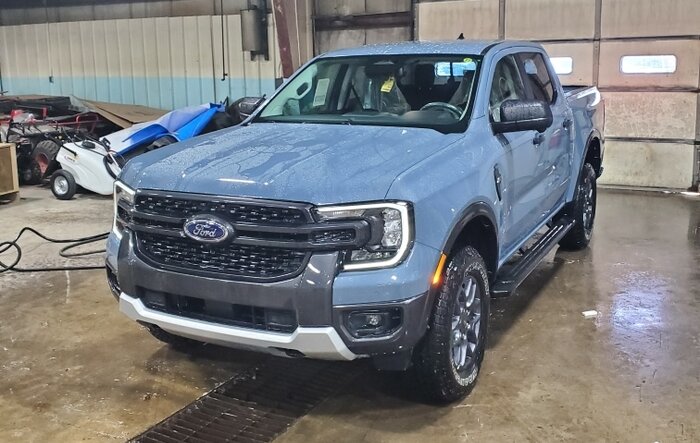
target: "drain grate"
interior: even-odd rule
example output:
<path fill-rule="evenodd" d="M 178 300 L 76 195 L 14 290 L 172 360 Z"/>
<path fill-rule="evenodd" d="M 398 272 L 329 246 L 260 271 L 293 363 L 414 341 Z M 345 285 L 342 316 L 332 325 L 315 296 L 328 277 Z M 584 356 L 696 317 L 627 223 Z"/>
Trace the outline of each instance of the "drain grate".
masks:
<path fill-rule="evenodd" d="M 345 386 L 367 369 L 360 363 L 338 363 L 300 359 L 285 359 L 275 358 L 269 360 L 261 367 L 233 378 L 133 439 L 130 441 L 139 443 L 214 442 L 234 442 L 257 443 L 271 441 L 322 401 Z"/>

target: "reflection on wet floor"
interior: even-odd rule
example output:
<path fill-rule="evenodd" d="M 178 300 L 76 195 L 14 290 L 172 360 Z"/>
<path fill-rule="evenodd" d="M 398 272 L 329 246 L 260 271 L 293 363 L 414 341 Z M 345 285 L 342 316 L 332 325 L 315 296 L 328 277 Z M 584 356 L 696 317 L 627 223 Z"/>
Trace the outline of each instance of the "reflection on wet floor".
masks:
<path fill-rule="evenodd" d="M 306 415 L 277 440 L 284 442 L 373 441 L 549 441 L 572 440 L 619 441 L 700 441 L 700 279 L 700 200 L 670 195 L 601 191 L 594 239 L 590 249 L 575 253 L 553 252 L 512 298 L 494 300 L 487 355 L 476 390 L 460 404 L 439 406 L 423 403 L 410 379 L 399 374 L 375 373 L 367 364 L 354 382 Z M 0 277 L 0 418 L 0 441 L 114 441 L 134 436 L 233 376 L 269 362 L 270 357 L 210 346 L 182 353 L 163 346 L 118 312 L 101 272 Z M 23 224 L 45 224 L 45 200 L 22 203 Z M 87 234 L 99 231 L 95 221 L 70 218 L 64 220 Z M 88 200 L 92 215 L 109 208 L 110 201 Z M 597 317 L 585 318 L 581 312 L 596 309 Z M 288 376 L 294 377 L 296 363 L 289 361 Z"/>

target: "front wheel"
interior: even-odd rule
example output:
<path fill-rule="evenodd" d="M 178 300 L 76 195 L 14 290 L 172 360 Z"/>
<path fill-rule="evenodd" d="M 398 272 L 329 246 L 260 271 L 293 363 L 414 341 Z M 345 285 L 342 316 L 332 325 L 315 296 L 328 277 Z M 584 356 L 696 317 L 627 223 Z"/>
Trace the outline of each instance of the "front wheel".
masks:
<path fill-rule="evenodd" d="M 575 197 L 568 211 L 574 220 L 574 225 L 568 233 L 561 239 L 559 243 L 562 248 L 569 250 L 580 250 L 586 248 L 591 240 L 596 211 L 597 192 L 596 179 L 596 172 L 591 164 L 587 163 L 583 167 L 578 182 Z"/>
<path fill-rule="evenodd" d="M 428 331 L 414 353 L 414 369 L 416 381 L 430 399 L 445 402 L 458 400 L 470 393 L 476 382 L 485 351 L 490 301 L 490 292 L 486 266 L 482 257 L 472 246 L 466 246 L 452 256 L 443 276 L 443 282 L 433 308 Z"/>
<path fill-rule="evenodd" d="M 52 192 L 57 199 L 62 200 L 69 200 L 74 196 L 77 190 L 77 185 L 73 176 L 70 172 L 63 170 L 57 170 L 52 176 L 50 185 Z"/>

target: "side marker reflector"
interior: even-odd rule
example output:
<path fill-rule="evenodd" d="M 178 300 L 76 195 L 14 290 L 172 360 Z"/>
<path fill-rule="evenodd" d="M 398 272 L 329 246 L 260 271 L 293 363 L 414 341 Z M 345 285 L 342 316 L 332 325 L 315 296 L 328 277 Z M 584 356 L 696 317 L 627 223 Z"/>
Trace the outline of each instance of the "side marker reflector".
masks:
<path fill-rule="evenodd" d="M 447 256 L 443 253 L 441 255 L 432 280 L 432 285 L 435 286 L 439 285 L 442 279 L 442 275 L 445 263 L 446 263 Z"/>

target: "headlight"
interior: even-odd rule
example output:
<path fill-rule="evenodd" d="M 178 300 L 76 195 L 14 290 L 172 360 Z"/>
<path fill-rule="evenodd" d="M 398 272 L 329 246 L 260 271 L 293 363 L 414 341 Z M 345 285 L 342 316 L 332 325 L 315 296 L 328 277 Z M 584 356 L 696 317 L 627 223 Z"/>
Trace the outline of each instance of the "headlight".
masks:
<path fill-rule="evenodd" d="M 115 181 L 113 194 L 114 200 L 114 212 L 113 231 L 120 239 L 125 225 L 130 219 L 130 211 L 134 204 L 135 191 L 119 181 Z"/>
<path fill-rule="evenodd" d="M 317 220 L 326 221 L 346 219 L 364 219 L 369 223 L 371 231 L 370 239 L 364 248 L 347 251 L 344 262 L 343 269 L 348 270 L 373 269 L 394 266 L 404 259 L 411 245 L 413 232 L 412 227 L 412 214 L 410 204 L 405 202 L 383 202 L 375 203 L 319 207 L 315 209 Z"/>

